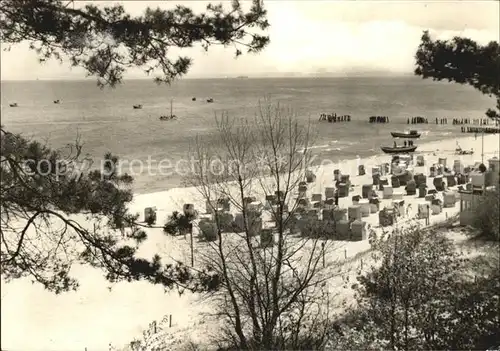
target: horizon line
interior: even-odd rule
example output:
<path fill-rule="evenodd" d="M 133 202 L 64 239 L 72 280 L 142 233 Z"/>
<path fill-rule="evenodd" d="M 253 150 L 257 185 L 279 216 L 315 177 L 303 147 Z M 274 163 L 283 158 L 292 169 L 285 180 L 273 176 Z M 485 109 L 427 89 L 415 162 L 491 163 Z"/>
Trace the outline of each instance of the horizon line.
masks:
<path fill-rule="evenodd" d="M 395 73 L 391 72 L 383 73 L 382 72 L 378 73 L 363 73 L 331 74 L 326 73 L 318 74 L 310 73 L 312 74 L 303 74 L 290 72 L 290 73 L 262 75 L 242 75 L 220 76 L 192 77 L 186 77 L 175 79 L 174 82 L 180 80 L 200 80 L 223 79 L 270 79 L 277 78 L 296 79 L 313 78 L 317 79 L 328 78 L 361 78 L 359 77 L 372 78 L 414 76 L 413 72 Z M 94 77 L 84 78 L 78 78 L 62 77 L 60 78 L 47 78 L 25 79 L 6 79 L 0 78 L 0 82 L 25 82 L 48 81 L 92 81 L 96 79 Z M 143 78 L 124 78 L 122 82 L 129 81 L 153 81 L 154 78 L 147 77 Z"/>

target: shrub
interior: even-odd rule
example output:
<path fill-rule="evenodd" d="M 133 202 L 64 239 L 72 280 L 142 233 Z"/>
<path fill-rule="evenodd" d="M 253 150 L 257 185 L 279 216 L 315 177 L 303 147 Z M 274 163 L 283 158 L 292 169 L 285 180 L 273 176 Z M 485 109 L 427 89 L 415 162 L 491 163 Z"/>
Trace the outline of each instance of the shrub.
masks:
<path fill-rule="evenodd" d="M 480 230 L 480 235 L 487 240 L 500 241 L 499 224 L 500 217 L 499 212 L 500 208 L 499 204 L 500 200 L 500 189 L 497 188 L 493 191 L 486 191 L 476 209 L 476 215 L 474 223 L 474 227 Z"/>
<path fill-rule="evenodd" d="M 171 235 L 180 235 L 185 234 L 191 231 L 192 227 L 192 221 L 194 220 L 194 216 L 188 214 L 188 215 L 177 212 L 179 211 L 174 211 L 165 224 L 163 228 L 164 232 Z"/>

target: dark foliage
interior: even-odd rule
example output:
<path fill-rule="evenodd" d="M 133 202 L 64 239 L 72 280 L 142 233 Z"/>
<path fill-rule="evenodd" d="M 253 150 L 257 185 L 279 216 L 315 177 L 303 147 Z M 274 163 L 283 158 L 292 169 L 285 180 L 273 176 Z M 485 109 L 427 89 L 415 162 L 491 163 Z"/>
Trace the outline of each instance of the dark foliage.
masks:
<path fill-rule="evenodd" d="M 485 350 L 496 344 L 500 335 L 500 297 L 498 293 L 500 287 L 498 257 L 480 256 L 481 260 L 467 260 L 460 256 L 451 242 L 440 231 L 413 229 L 392 232 L 386 243 L 375 239 L 374 244 L 376 261 L 380 260 L 381 265 L 373 266 L 369 272 L 359 277 L 359 286 L 355 287 L 358 293 L 359 308 L 349 313 L 341 322 L 345 327 L 346 335 L 337 337 L 334 341 L 337 348 L 364 349 L 432 350 Z"/>
<path fill-rule="evenodd" d="M 475 211 L 476 214 L 474 222 L 474 227 L 480 231 L 480 235 L 483 239 L 500 242 L 500 213 L 499 215 L 500 207 L 500 191 L 498 187 L 494 190 L 485 192 L 480 201 Z"/>
<path fill-rule="evenodd" d="M 138 216 L 128 212 L 127 206 L 132 199 L 131 177 L 117 173 L 118 159 L 110 154 L 106 155 L 101 170 L 93 170 L 89 159 L 80 157 L 82 147 L 78 144 L 65 150 L 56 151 L 36 141 L 30 141 L 19 135 L 10 133 L 2 128 L 0 142 L 1 162 L 0 166 L 1 240 L 1 273 L 4 278 L 13 279 L 28 276 L 56 293 L 77 288 L 78 282 L 68 275 L 73 263 L 87 264 L 104 270 L 109 281 L 125 280 L 129 281 L 142 279 L 171 288 L 177 285 L 193 289 L 201 288 L 200 283 L 211 283 L 210 275 L 200 271 L 195 278 L 188 267 L 181 265 L 162 265 L 157 254 L 150 260 L 135 257 L 139 244 L 146 240 L 147 236 L 141 225 L 136 222 Z"/>
<path fill-rule="evenodd" d="M 0 5 L 0 27 L 3 43 L 14 44 L 28 40 L 31 49 L 36 51 L 41 62 L 51 59 L 68 60 L 72 66 L 79 66 L 85 68 L 89 75 L 96 76 L 101 87 L 106 85 L 113 86 L 121 82 L 124 72 L 131 67 L 142 67 L 147 74 L 161 73 L 153 79 L 157 82 L 169 82 L 187 72 L 191 64 L 191 59 L 187 57 L 168 58 L 170 48 L 188 48 L 200 43 L 206 51 L 210 45 L 235 46 L 236 56 L 242 54 L 241 48 L 246 48 L 249 53 L 258 52 L 268 44 L 270 38 L 259 34 L 254 30 L 265 30 L 269 25 L 260 0 L 253 0 L 251 8 L 244 12 L 239 1 L 232 1 L 232 9 L 226 12 L 221 5 L 208 5 L 205 13 L 195 14 L 189 7 L 178 5 L 170 10 L 147 8 L 142 16 L 135 17 L 125 12 L 122 5 L 105 6 L 91 5 L 75 8 L 75 2 L 59 0 L 1 0 Z"/>
<path fill-rule="evenodd" d="M 423 35 L 415 57 L 417 66 L 415 70 L 415 74 L 424 78 L 431 78 L 434 80 L 446 80 L 457 83 L 470 85 L 484 94 L 495 97 L 497 101 L 496 111 L 489 108 L 485 115 L 491 118 L 500 118 L 500 47 L 498 42 L 492 41 L 488 44 L 483 46 L 468 38 L 456 37 L 449 41 L 437 40 L 432 40 L 427 30 Z"/>
<path fill-rule="evenodd" d="M 195 215 L 186 214 L 182 214 L 177 211 L 174 211 L 165 224 L 163 228 L 164 232 L 168 234 L 173 235 L 186 234 L 192 230 L 192 222 L 195 218 Z"/>

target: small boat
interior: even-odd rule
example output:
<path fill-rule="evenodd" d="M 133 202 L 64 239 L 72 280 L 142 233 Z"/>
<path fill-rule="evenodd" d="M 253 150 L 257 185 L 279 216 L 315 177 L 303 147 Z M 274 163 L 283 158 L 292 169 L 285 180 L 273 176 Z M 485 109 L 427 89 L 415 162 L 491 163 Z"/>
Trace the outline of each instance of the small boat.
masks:
<path fill-rule="evenodd" d="M 455 155 L 473 155 L 474 153 L 475 152 L 471 149 L 472 150 L 467 150 L 457 149 L 455 153 L 457 154 Z"/>
<path fill-rule="evenodd" d="M 138 105 L 133 105 L 133 108 L 136 109 L 142 109 L 142 104 L 136 104 Z"/>
<path fill-rule="evenodd" d="M 213 103 L 214 101 L 214 99 L 213 98 L 209 98 L 208 100 L 207 98 L 207 103 Z"/>
<path fill-rule="evenodd" d="M 415 130 L 411 130 L 408 132 L 391 132 L 392 137 L 397 138 L 418 138 L 422 135 Z"/>
<path fill-rule="evenodd" d="M 473 149 L 469 150 L 463 150 L 459 145 L 457 141 L 457 146 L 455 150 L 455 154 L 458 155 L 473 155 L 474 153 Z"/>
<path fill-rule="evenodd" d="M 166 120 L 174 120 L 178 118 L 174 115 L 170 116 L 163 115 L 158 118 L 163 121 Z"/>
<path fill-rule="evenodd" d="M 56 99 L 58 100 L 54 100 L 53 103 L 55 104 L 59 104 L 60 103 L 60 99 Z"/>
<path fill-rule="evenodd" d="M 18 107 L 18 104 L 16 103 L 12 103 L 8 105 L 11 107 Z"/>
<path fill-rule="evenodd" d="M 196 101 L 196 97 L 192 97 L 192 101 Z"/>
<path fill-rule="evenodd" d="M 171 99 L 170 110 L 170 114 L 169 116 L 165 115 L 160 116 L 159 119 L 163 121 L 166 120 L 173 120 L 177 119 L 177 116 L 173 114 L 173 102 Z"/>
<path fill-rule="evenodd" d="M 382 146 L 381 148 L 383 152 L 388 154 L 405 153 L 414 152 L 417 148 L 416 144 L 412 146 L 395 146 L 397 147 Z"/>

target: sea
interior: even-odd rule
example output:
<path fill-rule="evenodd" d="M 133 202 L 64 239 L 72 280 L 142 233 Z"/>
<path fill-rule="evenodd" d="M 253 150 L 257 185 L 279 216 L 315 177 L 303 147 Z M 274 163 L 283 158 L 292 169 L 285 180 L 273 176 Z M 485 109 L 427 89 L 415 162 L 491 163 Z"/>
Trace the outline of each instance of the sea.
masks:
<path fill-rule="evenodd" d="M 40 141 L 54 148 L 64 149 L 78 138 L 83 145 L 83 154 L 89 154 L 94 160 L 94 166 L 99 164 L 107 152 L 117 155 L 134 178 L 134 193 L 151 193 L 185 185 L 183 175 L 172 172 L 158 172 L 144 171 L 144 165 L 166 160 L 172 165 L 188 157 L 197 139 L 217 146 L 221 142 L 216 131 L 216 117 L 225 114 L 231 118 L 253 117 L 258 111 L 259 101 L 266 99 L 292 109 L 301 123 L 310 124 L 313 143 L 312 148 L 318 163 L 325 158 L 334 162 L 380 154 L 380 146 L 394 144 L 389 131 L 419 130 L 422 134 L 418 144 L 461 136 L 460 127 L 452 125 L 451 118 L 484 118 L 485 109 L 494 105 L 493 100 L 470 87 L 446 82 L 437 82 L 412 76 L 398 77 L 287 78 L 182 79 L 170 85 L 157 85 L 151 80 L 128 80 L 114 89 L 100 89 L 93 80 L 72 81 L 1 81 L 1 123 L 5 129 Z M 351 122 L 337 123 L 319 122 L 321 113 L 351 116 Z M 389 124 L 368 124 L 369 116 L 389 116 Z M 407 120 L 413 116 L 427 117 L 430 124 L 408 125 Z M 171 105 L 177 120 L 161 121 L 158 116 L 170 114 Z M 448 118 L 448 125 L 435 124 L 435 118 Z M 143 109 L 133 109 L 133 104 L 143 104 Z M 14 102 L 18 104 L 18 108 L 8 107 Z M 214 103 L 206 102 L 211 97 Z"/>

